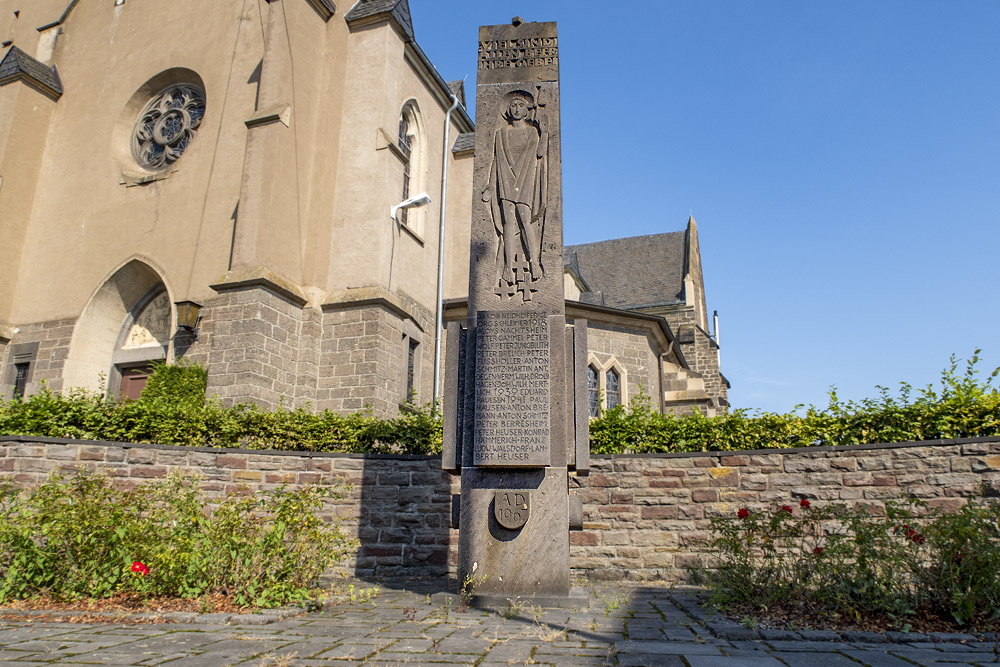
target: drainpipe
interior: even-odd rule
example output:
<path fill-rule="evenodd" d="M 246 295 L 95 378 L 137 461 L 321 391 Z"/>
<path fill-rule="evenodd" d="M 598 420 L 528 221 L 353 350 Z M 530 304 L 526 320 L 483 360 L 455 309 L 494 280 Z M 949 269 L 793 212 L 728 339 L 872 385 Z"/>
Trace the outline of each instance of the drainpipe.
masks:
<path fill-rule="evenodd" d="M 443 153 L 442 185 L 440 212 L 437 292 L 437 312 L 435 337 L 433 400 L 432 410 L 436 414 L 439 408 L 440 389 L 441 352 L 443 321 L 443 292 L 446 212 L 450 134 L 451 119 L 452 115 L 459 105 L 459 100 L 456 95 L 451 94 L 453 103 L 446 116 L 445 125 Z"/>
<path fill-rule="evenodd" d="M 717 310 L 713 312 L 713 328 L 715 337 L 715 341 L 717 345 L 717 362 L 719 366 L 720 374 L 721 372 L 721 348 L 719 332 L 719 318 Z"/>

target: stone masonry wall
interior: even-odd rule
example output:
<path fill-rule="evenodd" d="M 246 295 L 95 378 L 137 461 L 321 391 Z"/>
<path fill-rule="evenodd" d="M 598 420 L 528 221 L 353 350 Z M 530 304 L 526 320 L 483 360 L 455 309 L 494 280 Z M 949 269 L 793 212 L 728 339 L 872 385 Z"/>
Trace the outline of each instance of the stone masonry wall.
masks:
<path fill-rule="evenodd" d="M 213 301 L 210 313 L 211 340 L 207 363 L 209 395 L 220 397 L 224 403 L 253 402 L 264 408 L 297 407 L 315 399 L 320 327 L 318 310 L 306 309 L 266 289 L 253 287 L 225 292 Z"/>
<path fill-rule="evenodd" d="M 718 400 L 721 413 L 728 409 L 728 391 L 720 373 L 718 347 L 705 331 L 698 325 L 697 316 L 693 309 L 672 312 L 665 315 L 684 355 L 692 369 L 703 378 L 707 394 Z"/>
<path fill-rule="evenodd" d="M 255 493 L 282 485 L 344 483 L 352 485 L 346 498 L 329 506 L 325 518 L 338 518 L 348 533 L 360 539 L 362 547 L 345 568 L 359 577 L 385 577 L 447 575 L 450 567 L 449 554 L 457 556 L 457 531 L 450 530 L 451 494 L 459 492 L 458 479 L 441 470 L 439 457 L 362 455 L 195 448 L 20 437 L 0 438 L 0 479 L 9 478 L 22 485 L 37 485 L 56 469 L 68 474 L 84 469 L 105 469 L 119 484 L 127 488 L 165 477 L 173 471 L 204 476 L 200 486 L 209 500 L 248 489 Z"/>
<path fill-rule="evenodd" d="M 640 335 L 626 329 L 588 321 L 588 348 L 601 364 L 606 364 L 613 357 L 626 372 L 626 395 L 622 395 L 622 402 L 627 405 L 630 400 L 641 392 L 655 398 L 661 391 L 658 375 L 659 365 L 656 355 L 652 352 L 653 346 L 645 335 Z"/>
<path fill-rule="evenodd" d="M 955 510 L 984 483 L 1000 495 L 1000 438 L 915 443 L 734 452 L 594 457 L 589 478 L 571 477 L 571 483 L 583 497 L 584 531 L 571 533 L 572 564 L 576 571 L 591 578 L 681 581 L 686 578 L 686 567 L 707 564 L 711 517 L 735 517 L 738 508 L 765 509 L 808 499 L 817 506 L 832 503 L 863 503 L 874 513 L 883 512 L 885 500 L 913 496 L 927 501 L 929 506 Z"/>
<path fill-rule="evenodd" d="M 864 503 L 874 514 L 882 511 L 887 500 L 911 495 L 926 500 L 930 506 L 954 510 L 986 483 L 990 495 L 1000 495 L 1000 438 L 878 445 L 733 452 L 593 457 L 590 477 L 571 477 L 571 493 L 583 496 L 585 530 L 571 533 L 571 564 L 576 574 L 595 579 L 684 581 L 689 566 L 707 563 L 711 517 L 734 516 L 738 508 L 767 509 L 806 498 L 818 506 L 828 503 Z M 0 438 L 0 477 L 36 485 L 52 471 L 106 468 L 121 484 L 130 485 L 166 476 L 171 470 L 203 474 L 202 488 L 211 498 L 238 491 L 242 484 L 257 492 L 281 484 L 324 483 L 343 479 L 354 486 L 347 498 L 329 509 L 362 544 L 360 552 L 348 565 L 358 577 L 454 575 L 457 558 L 457 531 L 450 529 L 451 495 L 459 493 L 459 479 L 441 471 L 439 458 L 185 448 L 62 440 L 16 436 Z"/>
<path fill-rule="evenodd" d="M 417 341 L 416 371 L 414 404 L 421 405 L 432 400 L 434 330 L 433 315 L 403 294 L 397 295 L 417 321 L 380 305 L 353 305 L 327 309 L 323 316 L 317 407 L 344 413 L 357 411 L 369 405 L 379 415 L 395 415 L 406 398 L 405 378 L 409 339 Z"/>
<path fill-rule="evenodd" d="M 39 343 L 37 354 L 32 364 L 30 381 L 26 388 L 26 393 L 30 395 L 38 392 L 43 381 L 49 389 L 58 392 L 63 389 L 63 372 L 76 319 L 70 318 L 21 326 L 10 342 L 4 354 L 0 356 L 0 383 L 0 397 L 9 398 L 13 388 L 12 384 L 6 382 L 9 351 L 11 346 L 23 343 Z"/>

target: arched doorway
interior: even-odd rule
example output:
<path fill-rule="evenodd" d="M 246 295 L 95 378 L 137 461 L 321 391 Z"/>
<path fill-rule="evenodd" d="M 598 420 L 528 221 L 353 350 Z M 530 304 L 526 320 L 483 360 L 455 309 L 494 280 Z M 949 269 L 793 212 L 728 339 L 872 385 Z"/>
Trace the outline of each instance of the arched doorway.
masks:
<path fill-rule="evenodd" d="M 158 272 L 141 260 L 131 260 L 112 275 L 91 298 L 75 328 L 66 367 L 65 386 L 107 391 L 109 396 L 136 398 L 144 386 L 152 364 L 169 358 L 174 315 L 168 291 Z"/>

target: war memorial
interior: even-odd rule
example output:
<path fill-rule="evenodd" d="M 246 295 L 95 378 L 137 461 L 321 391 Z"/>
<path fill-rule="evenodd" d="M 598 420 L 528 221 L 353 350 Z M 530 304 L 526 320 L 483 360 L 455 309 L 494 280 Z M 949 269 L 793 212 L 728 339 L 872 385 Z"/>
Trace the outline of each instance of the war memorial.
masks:
<path fill-rule="evenodd" d="M 569 557 L 569 529 L 582 527 L 582 505 L 568 493 L 568 474 L 587 475 L 589 464 L 586 371 L 587 365 L 586 320 L 567 327 L 562 272 L 562 220 L 558 35 L 555 23 L 530 23 L 516 17 L 510 25 L 480 27 L 477 87 L 477 119 L 470 266 L 468 323 L 449 325 L 447 393 L 443 468 L 461 474 L 461 495 L 455 509 L 459 531 L 459 582 L 473 599 L 483 604 L 500 603 L 510 597 L 526 598 L 543 605 L 572 605 Z"/>

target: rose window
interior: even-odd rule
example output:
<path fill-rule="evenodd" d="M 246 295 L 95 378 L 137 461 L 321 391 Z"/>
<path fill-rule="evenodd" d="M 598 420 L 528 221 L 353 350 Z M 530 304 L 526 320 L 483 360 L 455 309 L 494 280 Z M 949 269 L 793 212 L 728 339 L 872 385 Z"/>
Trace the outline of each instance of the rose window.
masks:
<path fill-rule="evenodd" d="M 205 94 L 200 88 L 190 85 L 174 85 L 161 92 L 145 107 L 134 129 L 132 141 L 133 158 L 144 168 L 155 170 L 167 167 L 178 159 L 190 143 L 201 122 L 205 112 Z"/>

